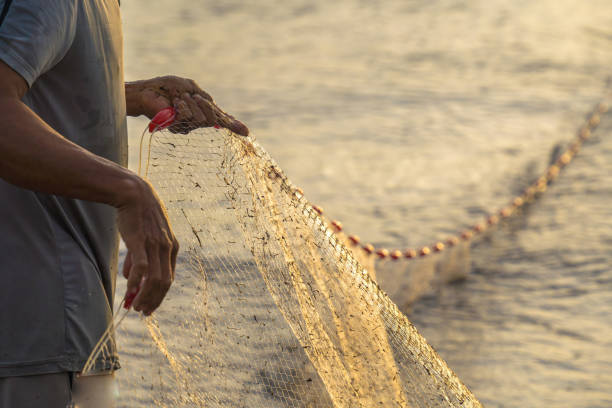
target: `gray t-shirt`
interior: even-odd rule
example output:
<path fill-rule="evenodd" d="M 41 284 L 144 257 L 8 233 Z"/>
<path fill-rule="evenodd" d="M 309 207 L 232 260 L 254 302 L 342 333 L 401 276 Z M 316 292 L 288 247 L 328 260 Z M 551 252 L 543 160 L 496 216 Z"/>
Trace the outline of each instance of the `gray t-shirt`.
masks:
<path fill-rule="evenodd" d="M 0 179 L 0 377 L 80 370 L 91 351 L 111 320 L 117 262 L 118 238 L 115 209 L 106 205 L 39 193 L 19 188 Z M 118 0 L 0 0 L 0 59 L 22 76 L 31 87 L 22 100 L 47 123 L 66 138 L 96 154 L 123 165 L 127 165 L 127 133 L 122 61 L 122 36 Z M 117 367 L 116 352 L 97 363 L 97 370 L 104 370 Z"/>

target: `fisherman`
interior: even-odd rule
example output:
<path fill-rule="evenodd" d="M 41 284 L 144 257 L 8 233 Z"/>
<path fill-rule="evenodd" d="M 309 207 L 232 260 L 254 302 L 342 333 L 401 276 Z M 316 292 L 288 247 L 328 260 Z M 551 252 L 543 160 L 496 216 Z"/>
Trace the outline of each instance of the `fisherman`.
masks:
<path fill-rule="evenodd" d="M 177 122 L 188 123 L 186 128 L 171 127 L 174 132 L 188 131 L 197 127 L 221 126 L 243 135 L 249 134 L 246 127 L 216 106 L 211 97 L 192 80 L 171 76 L 125 83 L 123 76 L 121 20 L 118 0 L 0 0 L 0 408 L 49 408 L 114 406 L 100 390 L 112 383 L 112 371 L 119 367 L 115 349 L 108 358 L 95 361 L 95 376 L 85 377 L 78 375 L 94 346 L 111 321 L 120 234 L 128 250 L 123 274 L 128 278 L 127 294 L 137 295 L 133 302 L 134 309 L 148 316 L 159 306 L 172 283 L 178 247 L 162 203 L 151 185 L 127 168 L 127 140 L 126 115 L 152 117 L 161 109 L 172 106 L 177 110 Z"/>

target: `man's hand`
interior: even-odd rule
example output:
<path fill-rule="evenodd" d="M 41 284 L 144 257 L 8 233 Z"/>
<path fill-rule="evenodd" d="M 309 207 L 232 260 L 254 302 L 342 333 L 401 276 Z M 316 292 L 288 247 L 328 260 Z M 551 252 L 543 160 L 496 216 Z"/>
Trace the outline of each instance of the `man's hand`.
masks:
<path fill-rule="evenodd" d="M 170 129 L 173 133 L 187 133 L 195 128 L 217 126 L 226 128 L 239 135 L 248 136 L 249 130 L 244 124 L 225 112 L 215 104 L 211 96 L 197 85 L 193 80 L 172 76 L 165 76 L 146 80 L 126 83 L 126 91 L 127 113 L 131 116 L 138 116 L 143 114 L 151 118 L 162 109 L 172 106 L 177 110 L 177 117 Z"/>
<path fill-rule="evenodd" d="M 125 306 L 129 307 L 129 301 L 134 298 L 133 305 L 134 309 L 149 315 L 158 307 L 172 284 L 179 245 L 173 234 L 163 205 L 150 185 L 142 179 L 134 179 L 133 188 L 125 194 L 125 201 L 118 203 L 118 222 L 119 230 L 128 250 L 123 269 L 123 276 L 128 279 Z"/>

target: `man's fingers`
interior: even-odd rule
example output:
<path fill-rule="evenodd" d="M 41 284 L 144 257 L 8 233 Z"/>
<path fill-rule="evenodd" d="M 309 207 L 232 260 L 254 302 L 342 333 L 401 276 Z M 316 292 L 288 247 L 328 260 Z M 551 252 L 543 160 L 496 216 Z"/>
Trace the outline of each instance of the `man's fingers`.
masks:
<path fill-rule="evenodd" d="M 131 298 L 132 300 L 137 293 L 138 293 L 142 277 L 147 275 L 149 267 L 148 258 L 145 250 L 142 248 L 131 253 L 131 267 L 129 271 L 128 281 L 127 284 L 126 299 Z"/>
<path fill-rule="evenodd" d="M 193 93 L 211 102 L 213 102 L 213 100 L 212 96 L 202 89 L 199 86 L 195 81 L 191 80 L 190 80 L 193 88 L 192 93 Z"/>
<path fill-rule="evenodd" d="M 174 280 L 176 265 L 177 260 L 177 256 L 179 249 L 179 244 L 178 242 L 174 237 L 173 242 L 174 240 L 173 247 L 171 253 L 171 261 L 172 279 Z"/>
<path fill-rule="evenodd" d="M 237 134 L 244 136 L 248 136 L 249 132 L 248 128 L 241 122 L 235 119 L 230 115 L 226 113 L 215 104 L 212 102 L 203 98 L 196 94 L 193 98 L 209 120 L 208 121 L 208 126 L 217 125 L 221 127 L 226 128 Z"/>
<path fill-rule="evenodd" d="M 161 297 L 163 299 L 170 288 L 173 282 L 174 278 L 174 268 L 172 262 L 173 242 L 169 240 L 169 245 L 159 249 L 161 249 L 159 257 L 160 262 L 161 276 L 161 286 L 160 288 L 162 292 Z"/>
<path fill-rule="evenodd" d="M 230 124 L 228 127 L 228 129 L 237 134 L 245 137 L 249 135 L 249 130 L 247 126 L 241 122 L 237 120 L 234 119 Z"/>
<path fill-rule="evenodd" d="M 231 115 L 227 113 L 217 106 L 216 104 L 212 103 L 214 107 L 216 116 L 218 118 L 218 122 L 222 127 L 226 128 L 235 133 L 244 136 L 248 136 L 249 132 L 248 128 L 241 122 L 237 120 Z"/>
<path fill-rule="evenodd" d="M 187 102 L 180 98 L 175 98 L 173 101 L 175 109 L 177 114 L 174 123 L 170 128 L 171 132 L 186 134 L 195 127 L 190 123 L 192 122 L 193 114 L 188 105 Z"/>
<path fill-rule="evenodd" d="M 150 118 L 153 118 L 159 111 L 163 109 L 171 106 L 169 99 L 157 92 L 153 89 L 146 89 L 142 91 L 142 99 L 148 102 L 143 106 L 145 110 L 144 114 Z"/>
<path fill-rule="evenodd" d="M 199 107 L 207 118 L 208 119 L 206 125 L 209 126 L 213 126 L 217 124 L 217 117 L 214 110 L 213 105 L 211 102 L 205 99 L 199 95 L 195 95 L 193 98 Z"/>
<path fill-rule="evenodd" d="M 172 246 L 172 241 L 166 237 L 163 240 L 149 243 L 147 250 L 149 271 L 143 283 L 139 293 L 134 302 L 134 310 L 141 311 L 146 315 L 150 315 L 161 303 L 172 283 L 172 274 L 170 261 Z"/>
<path fill-rule="evenodd" d="M 198 87 L 197 91 L 196 89 L 196 94 L 207 100 L 211 102 L 213 102 L 213 100 L 212 96 L 205 91 L 203 90 Z"/>
<path fill-rule="evenodd" d="M 149 315 L 151 311 L 151 304 L 156 292 L 158 292 L 158 288 L 161 274 L 160 272 L 159 257 L 152 245 L 147 247 L 148 267 L 148 272 L 143 280 L 137 296 L 134 300 L 134 310 L 138 311 L 142 311 L 145 315 Z"/>
<path fill-rule="evenodd" d="M 217 114 L 219 124 L 223 127 L 228 129 L 232 132 L 245 137 L 249 135 L 249 131 L 248 127 L 241 122 L 235 119 L 230 115 L 227 114 L 219 109 L 220 113 Z"/>
<path fill-rule="evenodd" d="M 131 254 L 129 250 L 127 253 L 124 261 L 122 273 L 125 279 L 126 278 L 127 279 L 129 275 L 130 270 L 132 266 Z"/>
<path fill-rule="evenodd" d="M 206 115 L 203 109 L 199 105 L 188 93 L 183 93 L 182 100 L 186 102 L 190 111 L 192 112 L 192 121 L 194 125 L 199 127 L 207 125 L 210 120 L 210 116 Z"/>

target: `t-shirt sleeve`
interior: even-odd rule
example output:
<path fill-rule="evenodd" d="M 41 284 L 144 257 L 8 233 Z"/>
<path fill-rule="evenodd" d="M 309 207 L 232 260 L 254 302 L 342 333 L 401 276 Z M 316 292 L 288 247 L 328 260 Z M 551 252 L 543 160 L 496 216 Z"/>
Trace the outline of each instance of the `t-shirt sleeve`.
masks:
<path fill-rule="evenodd" d="M 75 37 L 77 18 L 77 9 L 79 0 L 0 0 L 0 10 L 6 11 L 0 24 L 0 59 L 24 78 L 31 87 L 37 78 L 49 70 L 61 60 L 69 49 Z"/>

